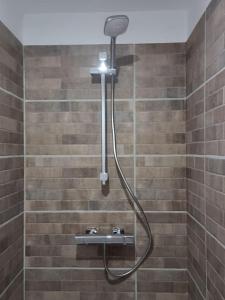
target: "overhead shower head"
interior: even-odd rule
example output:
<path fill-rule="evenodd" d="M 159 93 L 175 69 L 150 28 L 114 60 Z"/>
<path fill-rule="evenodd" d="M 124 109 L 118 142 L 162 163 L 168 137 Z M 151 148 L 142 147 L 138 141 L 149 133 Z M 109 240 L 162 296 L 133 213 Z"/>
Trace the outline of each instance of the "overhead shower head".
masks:
<path fill-rule="evenodd" d="M 104 34 L 111 37 L 111 38 L 115 38 L 119 35 L 123 34 L 127 29 L 129 22 L 129 18 L 125 15 L 114 15 L 116 16 L 111 16 L 106 19 L 104 29 Z"/>

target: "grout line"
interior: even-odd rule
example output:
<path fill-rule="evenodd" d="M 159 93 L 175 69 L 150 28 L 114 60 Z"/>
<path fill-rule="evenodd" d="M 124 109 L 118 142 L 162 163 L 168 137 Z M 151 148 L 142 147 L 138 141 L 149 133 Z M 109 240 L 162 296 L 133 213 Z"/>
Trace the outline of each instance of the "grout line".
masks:
<path fill-rule="evenodd" d="M 23 204 L 24 210 L 23 219 L 24 229 L 23 236 L 24 234 L 23 247 L 24 247 L 23 252 L 24 250 L 23 257 L 23 267 L 24 271 L 23 284 L 23 300 L 25 300 L 25 280 L 26 282 L 25 276 L 26 274 L 25 270 L 26 252 L 26 216 L 25 212 L 26 190 L 26 100 L 26 94 L 25 75 L 25 58 L 24 45 L 23 47 L 23 90 L 24 90 L 23 94 L 24 98 L 23 113 L 24 118 L 23 119 L 23 124 L 24 144 L 24 168 L 24 206 Z"/>
<path fill-rule="evenodd" d="M 104 267 L 67 267 L 26 267 L 27 270 L 34 270 L 32 269 L 39 270 L 104 270 Z M 170 271 L 174 272 L 181 271 L 183 272 L 188 270 L 185 268 L 166 268 L 168 269 L 162 268 L 139 268 L 140 271 L 150 271 L 148 270 L 155 271 Z M 130 268 L 126 267 L 128 268 L 120 268 L 116 267 L 111 269 L 118 270 L 126 270 Z"/>
<path fill-rule="evenodd" d="M 110 213 L 108 214 L 116 213 L 120 213 L 122 214 L 127 213 L 131 213 L 134 211 L 132 210 L 123 210 L 125 211 L 117 210 L 97 210 L 75 210 L 49 210 L 51 211 L 45 210 L 41 210 L 31 211 L 25 210 L 25 211 L 27 214 L 32 213 L 46 213 L 50 214 L 59 213 L 88 213 L 92 214 L 103 213 Z M 146 213 L 157 214 L 185 214 L 188 212 L 186 211 L 151 211 L 145 210 Z"/>
<path fill-rule="evenodd" d="M 133 115 L 133 141 L 134 161 L 134 193 L 136 196 L 137 192 L 137 180 L 136 175 L 137 177 L 136 168 L 136 64 L 134 60 L 133 63 Z M 134 214 L 134 229 L 135 245 L 137 245 L 137 217 L 135 213 Z M 137 273 L 136 271 L 134 275 L 135 279 L 135 284 L 134 288 L 135 292 L 135 300 L 138 300 L 138 290 L 137 283 L 138 279 L 137 277 Z M 133 48 L 133 52 L 135 56 L 136 53 L 136 48 L 134 43 Z M 136 247 L 135 248 L 135 264 L 136 262 L 137 256 Z"/>
<path fill-rule="evenodd" d="M 11 96 L 12 96 L 17 99 L 23 102 L 24 101 L 23 98 L 22 98 L 11 92 L 1 87 L 0 86 L 0 91 L 1 91 Z"/>
<path fill-rule="evenodd" d="M 1 228 L 7 225 L 11 222 L 18 218 L 24 214 L 24 212 L 22 212 L 17 215 L 13 217 L 5 222 L 1 224 L 0 223 L 0 228 Z"/>
<path fill-rule="evenodd" d="M 48 155 L 44 154 L 42 155 L 26 155 L 27 158 L 31 158 L 35 157 L 42 158 L 40 157 L 45 158 L 54 157 L 59 158 L 83 158 L 81 157 L 86 158 L 101 158 L 101 155 L 71 155 L 70 154 L 66 155 Z M 124 154 L 126 155 L 118 155 L 118 157 L 125 157 L 132 158 L 133 156 L 133 154 L 126 154 L 128 155 Z M 110 154 L 110 155 L 107 156 L 111 158 L 113 157 L 114 157 L 114 156 Z"/>
<path fill-rule="evenodd" d="M 68 102 L 86 102 L 99 102 L 100 100 L 99 98 L 93 99 L 90 98 L 90 99 L 58 99 L 50 99 L 42 100 L 38 99 L 34 100 L 25 99 L 25 102 L 30 103 L 48 103 L 55 102 L 53 103 Z M 134 100 L 131 98 L 119 98 L 115 99 L 115 102 L 119 102 L 123 101 L 128 102 Z M 110 102 L 110 99 L 107 99 L 107 102 Z"/>
<path fill-rule="evenodd" d="M 207 297 L 207 291 L 208 289 L 207 284 L 208 280 L 207 279 L 208 275 L 207 264 L 207 240 L 206 221 L 206 213 L 207 215 L 206 206 L 206 181 L 205 183 L 206 175 L 206 75 L 206 66 L 207 64 L 206 53 L 206 12 L 205 10 L 204 17 L 204 27 L 205 25 L 204 32 L 205 36 L 204 37 L 204 81 L 205 85 L 204 86 L 204 105 L 203 103 L 204 111 L 204 116 L 203 120 L 204 130 L 204 169 L 203 177 L 204 185 L 203 192 L 204 206 L 205 222 L 204 226 L 205 238 L 205 267 L 206 283 L 205 287 L 206 299 Z"/>
<path fill-rule="evenodd" d="M 36 154 L 32 155 L 30 154 L 25 156 L 28 158 L 51 158 L 73 158 L 77 158 L 81 157 L 88 158 L 99 158 L 102 156 L 98 155 L 79 155 L 81 154 L 73 155 L 50 155 L 42 154 L 44 155 Z M 186 154 L 136 154 L 136 158 L 149 157 L 188 157 L 186 156 L 193 157 L 202 157 L 205 155 Z M 126 154 L 124 155 L 122 154 L 117 156 L 121 157 L 125 157 L 132 158 L 133 156 L 133 154 Z M 216 157 L 225 159 L 225 156 L 208 155 L 208 157 Z M 107 156 L 111 158 L 114 156 L 110 154 L 110 155 Z M 14 156 L 9 156 L 10 157 L 14 157 Z M 19 156 L 15 156 L 16 157 L 18 157 Z"/>
<path fill-rule="evenodd" d="M 0 295 L 0 300 L 3 296 L 15 282 L 16 280 L 23 272 L 23 270 L 24 272 L 23 267 L 15 276 L 10 282 L 8 285 Z"/>
<path fill-rule="evenodd" d="M 95 98 L 97 99 L 64 99 L 60 100 L 58 99 L 42 100 L 38 99 L 34 100 L 25 99 L 25 102 L 30 103 L 44 103 L 53 102 L 57 103 L 64 102 L 99 102 L 99 99 Z M 183 97 L 179 98 L 138 98 L 136 99 L 135 97 L 135 101 L 185 101 L 186 99 L 186 97 Z M 131 101 L 134 99 L 132 98 L 128 98 L 124 99 L 122 98 L 118 98 L 117 97 L 116 102 L 123 101 Z M 106 101 L 110 101 L 109 99 Z"/>

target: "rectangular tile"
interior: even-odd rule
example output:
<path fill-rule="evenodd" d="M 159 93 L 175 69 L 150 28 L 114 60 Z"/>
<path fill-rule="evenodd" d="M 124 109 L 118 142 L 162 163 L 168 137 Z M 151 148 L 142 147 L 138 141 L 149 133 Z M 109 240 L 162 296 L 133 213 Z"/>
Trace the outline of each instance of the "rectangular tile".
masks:
<path fill-rule="evenodd" d="M 189 292 L 189 298 L 187 299 L 192 300 L 205 300 L 205 298 L 200 292 L 197 285 L 196 284 L 192 279 L 191 276 L 188 276 L 189 284 L 188 290 Z"/>
<path fill-rule="evenodd" d="M 23 266 L 23 216 L 19 216 L 11 221 L 4 225 L 0 226 L 0 271 L 1 275 L 0 280 L 0 294 L 4 292 L 4 291 L 18 273 L 22 270 Z"/>
<path fill-rule="evenodd" d="M 148 155 L 153 154 L 185 154 L 186 150 L 185 139 L 185 101 L 172 99 L 174 100 L 140 101 L 136 101 L 136 148 L 137 154 L 144 154 Z"/>
<path fill-rule="evenodd" d="M 177 211 L 181 210 L 182 211 L 186 210 L 186 158 L 183 156 L 174 156 L 170 157 L 164 156 L 160 157 L 145 156 L 141 157 L 136 157 L 136 183 L 137 195 L 144 209 L 148 211 L 171 211 L 175 210 Z"/>
<path fill-rule="evenodd" d="M 225 191 L 224 185 L 225 181 L 225 160 L 221 159 L 217 159 L 207 158 L 206 161 L 206 222 L 207 230 L 223 243 L 225 243 L 225 213 L 224 209 Z"/>
<path fill-rule="evenodd" d="M 142 267 L 155 268 L 159 268 L 164 269 L 166 275 L 166 269 L 173 268 L 179 269 L 187 267 L 187 255 L 186 232 L 187 231 L 186 224 L 186 213 L 169 213 L 171 212 L 163 213 L 155 213 L 147 212 L 147 218 L 151 227 L 153 243 L 153 248 L 148 257 L 145 261 Z M 137 239 L 136 253 L 137 257 L 141 257 L 145 252 L 146 247 L 147 243 L 147 238 L 146 233 L 142 226 L 139 222 L 137 225 L 136 237 Z"/>
<path fill-rule="evenodd" d="M 139 300 L 159 299 L 166 300 L 188 300 L 188 287 L 187 276 L 186 271 L 172 270 L 149 270 L 142 270 L 138 272 L 137 282 L 138 296 Z"/>
<path fill-rule="evenodd" d="M 136 87 L 136 98 L 182 98 L 186 96 L 185 81 L 185 44 L 180 43 L 176 44 L 170 43 L 172 44 L 139 44 L 135 45 L 135 54 L 137 58 L 135 63 L 136 71 L 135 81 Z"/>
<path fill-rule="evenodd" d="M 205 161 L 204 157 L 188 157 L 187 160 L 187 168 L 186 172 L 187 182 L 187 209 L 190 215 L 194 217 L 197 221 L 203 225 L 205 225 L 205 206 L 206 204 L 204 190 L 205 186 L 204 185 L 205 176 L 204 171 L 204 167 Z"/>
<path fill-rule="evenodd" d="M 23 193 L 24 187 L 24 163 L 23 158 L 1 158 L 0 161 L 0 224 L 1 224 L 7 221 L 11 218 L 19 214 L 23 211 L 24 199 L 24 191 Z"/>
<path fill-rule="evenodd" d="M 186 123 L 186 139 L 187 153 L 189 154 L 204 155 L 205 151 L 204 146 L 205 131 L 204 124 L 204 88 L 202 88 L 196 92 L 190 97 L 187 100 Z"/>
<path fill-rule="evenodd" d="M 132 234 L 134 233 L 134 216 L 132 212 L 101 212 L 97 213 L 89 212 L 74 213 L 70 212 L 66 213 L 62 212 L 54 213 L 37 213 L 33 212 L 26 215 L 26 266 L 31 267 L 91 267 L 103 267 L 102 254 L 102 248 L 95 245 L 91 246 L 76 246 L 74 236 L 77 234 L 85 233 L 85 230 L 90 227 L 96 227 L 100 232 L 110 234 L 113 227 L 117 227 L 124 228 L 125 232 Z M 134 247 L 109 247 L 108 252 L 111 266 L 118 267 L 131 266 L 134 262 Z"/>
<path fill-rule="evenodd" d="M 73 45 L 69 46 L 29 46 L 25 47 L 26 91 L 26 98 L 32 100 L 48 100 L 52 99 L 56 100 L 71 99 L 100 99 L 100 87 L 99 80 L 93 79 L 90 74 L 90 68 L 98 66 L 99 62 L 99 52 L 107 51 L 109 55 L 109 49 L 108 45 Z M 133 97 L 133 45 L 118 45 L 117 50 L 118 60 L 117 62 L 120 69 L 116 93 L 116 97 L 126 99 Z"/>
<path fill-rule="evenodd" d="M 187 42 L 186 64 L 187 72 L 186 83 L 187 87 L 187 95 L 188 95 L 192 92 L 204 82 L 205 68 L 205 14 L 203 14 L 203 15 L 196 26 L 195 27 L 192 33 Z"/>
<path fill-rule="evenodd" d="M 206 11 L 206 29 L 207 27 L 206 36 L 206 66 L 207 78 L 209 78 L 225 66 L 224 44 L 225 42 L 224 36 L 225 32 L 225 20 L 224 16 L 225 4 L 223 0 L 212 0 Z"/>
<path fill-rule="evenodd" d="M 57 154 L 64 155 L 101 155 L 101 105 L 99 101 L 78 101 L 76 102 L 68 102 L 26 103 L 26 146 L 27 154 L 36 155 L 42 154 L 49 155 Z M 116 101 L 115 106 L 116 134 L 117 134 L 118 154 L 133 154 L 133 100 L 129 101 Z M 108 107 L 107 124 L 108 134 L 107 138 L 108 144 L 108 154 L 112 154 L 111 118 L 111 109 Z"/>
<path fill-rule="evenodd" d="M 23 274 L 22 272 L 12 283 L 6 290 L 0 298 L 2 300 L 23 300 L 24 295 L 24 291 L 23 286 L 24 288 L 23 279 L 24 281 Z"/>
<path fill-rule="evenodd" d="M 1 40 L 0 47 L 0 87 L 22 98 L 23 96 L 23 46 L 2 22 L 0 22 L 0 42 Z"/>
<path fill-rule="evenodd" d="M 133 276 L 128 279 L 117 284 L 115 289 L 115 285 L 108 282 L 105 278 L 104 270 L 71 270 L 53 269 L 55 270 L 47 269 L 30 269 L 26 271 L 26 300 L 36 300 L 40 299 L 51 300 L 53 299 L 62 300 L 66 299 L 71 300 L 84 300 L 88 299 L 93 300 L 95 299 L 102 300 L 106 298 L 109 300 L 117 300 L 121 299 L 126 300 L 134 300 L 134 280 Z"/>
<path fill-rule="evenodd" d="M 23 137 L 23 105 L 22 101 L 0 90 L 0 108 L 1 106 L 0 115 L 0 156 L 7 155 L 23 155 L 23 142 L 24 144 Z"/>
<path fill-rule="evenodd" d="M 206 296 L 206 247 L 205 230 L 199 224 L 195 219 L 188 216 L 187 223 L 187 229 L 188 263 L 188 269 L 192 277 L 196 283 L 202 295 Z M 193 291 L 194 295 L 198 292 Z"/>
<path fill-rule="evenodd" d="M 118 175 L 113 158 L 108 158 L 109 172 L 109 183 L 104 187 L 102 187 L 99 177 L 101 165 L 100 157 L 69 157 L 62 157 L 50 158 L 46 157 L 28 158 L 26 168 L 26 180 L 27 184 L 26 209 L 30 211 L 41 210 L 90 210 L 106 210 L 110 211 L 117 210 L 132 210 L 127 197 L 126 193 L 122 187 Z M 133 187 L 133 159 L 128 157 L 124 157 L 119 160 L 129 182 Z"/>
<path fill-rule="evenodd" d="M 225 259 L 224 261 L 225 255 L 225 248 L 215 239 L 209 235 L 207 235 L 207 275 L 208 299 L 216 299 L 221 300 L 225 298 L 225 279 L 224 281 L 225 275 Z"/>

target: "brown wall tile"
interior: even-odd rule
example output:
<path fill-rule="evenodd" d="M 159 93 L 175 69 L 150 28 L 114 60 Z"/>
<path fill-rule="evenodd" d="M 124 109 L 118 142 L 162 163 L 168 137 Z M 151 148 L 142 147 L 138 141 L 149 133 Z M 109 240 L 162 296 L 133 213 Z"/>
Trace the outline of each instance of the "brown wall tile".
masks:
<path fill-rule="evenodd" d="M 99 155 L 101 152 L 101 106 L 99 101 L 80 101 L 76 102 L 52 102 L 42 103 L 38 102 L 26 104 L 26 132 L 27 154 L 37 155 L 41 154 L 50 155 Z M 115 114 L 117 129 L 118 154 L 133 154 L 133 101 L 116 101 L 115 108 Z M 112 153 L 111 120 L 110 115 L 110 108 L 108 111 L 108 148 L 109 154 Z"/>
<path fill-rule="evenodd" d="M 26 98 L 32 100 L 48 100 L 52 99 L 56 100 L 71 99 L 99 99 L 100 95 L 99 81 L 95 82 L 90 75 L 90 68 L 97 66 L 99 52 L 105 51 L 109 51 L 108 45 L 74 45 L 72 46 L 35 46 L 25 47 L 26 91 Z M 118 60 L 117 62 L 120 67 L 119 78 L 116 90 L 116 97 L 126 99 L 133 97 L 133 45 L 118 45 L 117 50 Z"/>
<path fill-rule="evenodd" d="M 134 230 L 134 216 L 132 212 L 87 212 L 67 213 L 60 212 L 56 213 L 27 213 L 26 218 L 26 267 L 103 267 L 102 256 L 102 247 L 92 246 L 76 246 L 74 237 L 76 233 L 84 233 L 87 228 L 92 227 L 97 227 L 99 232 L 106 233 L 111 232 L 113 227 L 117 226 L 124 228 L 125 232 L 133 234 Z M 109 252 L 110 264 L 115 267 L 124 267 L 134 264 L 134 249 L 125 247 L 110 247 Z"/>
<path fill-rule="evenodd" d="M 1 68 L 0 75 L 0 86 L 6 90 L 22 98 L 23 96 L 23 49 L 22 45 L 15 37 L 6 27 L 1 21 L 0 23 L 0 42 L 1 40 L 0 49 L 0 64 Z"/>
<path fill-rule="evenodd" d="M 24 168 L 23 151 L 24 147 L 23 132 L 23 103 L 21 98 L 23 97 L 23 49 L 22 45 L 8 29 L 0 21 L 0 296 L 1 300 L 23 300 L 23 277 L 22 273 L 23 265 L 23 215 L 24 195 L 23 191 L 24 187 Z"/>
<path fill-rule="evenodd" d="M 224 44 L 225 40 L 224 38 L 225 28 L 225 20 L 223 12 L 225 8 L 225 4 L 223 0 L 213 0 L 210 4 L 206 11 L 206 29 L 207 27 L 206 36 L 206 66 L 207 78 L 209 78 L 225 66 Z"/>
<path fill-rule="evenodd" d="M 89 73 L 89 68 L 96 65 L 98 52 L 106 46 L 46 46 L 25 48 L 26 85 L 26 98 L 32 101 L 26 102 L 26 153 L 35 157 L 26 158 L 26 241 L 27 299 L 43 299 L 47 300 L 68 298 L 83 300 L 100 299 L 104 297 L 115 300 L 134 300 L 134 278 L 125 282 L 131 284 L 131 290 L 120 293 L 106 283 L 103 270 L 96 271 L 96 267 L 103 267 L 102 258 L 102 248 L 97 246 L 77 247 L 74 242 L 74 235 L 78 232 L 83 233 L 88 226 L 97 226 L 104 232 L 110 232 L 113 226 L 120 225 L 129 233 L 135 233 L 135 219 L 126 194 L 122 188 L 112 157 L 108 159 L 110 178 L 109 185 L 102 190 L 99 180 L 100 164 L 100 122 L 99 81 L 92 82 Z M 155 247 L 151 257 L 146 262 L 146 267 L 165 268 L 166 274 L 170 274 L 172 268 L 186 268 L 187 259 L 186 246 L 186 214 L 172 212 L 176 210 L 184 211 L 186 207 L 185 174 L 186 161 L 184 156 L 176 157 L 175 154 L 185 154 L 185 101 L 176 99 L 185 97 L 185 44 L 137 45 L 135 54 L 133 45 L 118 45 L 118 63 L 121 67 L 116 88 L 116 112 L 118 148 L 121 163 L 130 184 L 134 186 L 134 122 L 137 123 L 136 140 L 137 154 L 145 155 L 136 159 L 137 193 L 146 209 L 159 213 L 149 213 L 149 219 L 153 227 Z M 131 247 L 111 247 L 108 251 L 111 267 L 131 267 L 135 261 L 135 249 Z M 75 289 L 67 288 L 68 284 L 60 274 L 69 273 L 70 267 L 86 267 L 85 276 L 81 283 L 73 283 Z M 136 59 L 136 89 L 138 98 L 171 98 L 167 100 L 149 101 L 136 101 L 136 108 L 133 102 L 133 59 Z M 93 290 L 85 292 L 88 277 L 97 272 L 102 275 L 101 283 L 93 280 L 97 292 L 93 295 Z M 187 288 L 176 293 L 176 288 L 162 294 L 179 299 L 186 299 Z M 141 238 L 138 242 L 137 252 L 139 256 L 143 250 L 145 239 L 140 225 L 137 226 Z M 50 270 L 42 270 L 51 276 L 43 281 L 37 277 L 42 267 Z M 109 153 L 111 153 L 110 107 L 108 128 Z M 169 156 L 154 158 L 151 154 L 161 154 Z M 152 64 L 151 73 L 147 74 L 147 64 Z M 103 293 L 98 293 L 98 286 L 104 289 Z M 51 268 L 60 268 L 55 274 Z M 123 289 L 123 282 L 117 288 Z M 142 81 L 143 73 L 147 80 Z M 163 289 L 163 283 L 157 287 Z M 57 282 L 53 278 L 57 274 Z M 159 295 L 153 290 L 153 295 Z"/>
<path fill-rule="evenodd" d="M 205 62 L 204 64 L 205 58 L 205 16 L 204 13 L 202 17 L 200 20 L 193 31 L 187 42 L 187 51 L 186 55 L 187 71 L 186 81 L 187 89 L 187 95 L 188 95 L 192 92 L 204 82 L 205 66 Z"/>
<path fill-rule="evenodd" d="M 27 159 L 26 173 L 27 179 L 27 186 L 26 209 L 31 211 L 40 210 L 88 210 L 92 211 L 97 210 L 131 210 L 126 194 L 121 185 L 115 165 L 112 158 L 108 159 L 110 181 L 103 189 L 99 177 L 101 162 L 99 157 L 69 157 L 51 158 L 42 158 L 40 157 Z M 133 185 L 133 159 L 128 157 L 118 158 L 131 185 Z"/>
<path fill-rule="evenodd" d="M 180 44 L 139 44 L 135 46 L 136 64 L 135 62 L 136 72 L 136 98 L 182 98 L 186 96 L 185 81 L 185 44 L 178 43 Z"/>
<path fill-rule="evenodd" d="M 3 294 L 0 299 L 3 300 L 23 300 L 24 294 L 24 283 L 23 272 L 21 272 L 15 279 L 9 287 Z"/>
<path fill-rule="evenodd" d="M 201 88 L 201 89 L 194 93 L 192 96 L 187 99 L 186 124 L 186 139 L 187 153 L 189 154 L 204 155 L 204 139 L 205 135 L 204 128 L 204 88 Z"/>
<path fill-rule="evenodd" d="M 144 154 L 148 155 L 155 154 L 185 154 L 186 150 L 185 139 L 185 102 L 182 100 L 160 100 L 152 101 L 136 101 L 136 148 L 137 154 Z"/>
<path fill-rule="evenodd" d="M 182 211 L 186 210 L 186 160 L 185 156 L 164 156 L 160 157 L 148 156 L 141 157 L 136 157 L 136 177 L 137 195 L 144 209 L 148 211 L 177 211 L 181 210 Z"/>
<path fill-rule="evenodd" d="M 187 160 L 187 170 L 186 174 L 187 180 L 187 210 L 192 217 L 193 217 L 199 222 L 203 225 L 205 224 L 205 210 L 204 179 L 204 165 L 205 161 L 204 157 L 188 157 Z"/>
<path fill-rule="evenodd" d="M 190 271 L 192 277 L 197 284 L 198 288 L 201 292 L 202 295 L 206 296 L 206 245 L 205 232 L 204 228 L 200 226 L 198 222 L 196 222 L 194 218 L 188 216 L 187 223 L 187 228 L 188 250 L 188 265 L 189 273 Z M 194 290 L 193 293 L 195 294 Z"/>
<path fill-rule="evenodd" d="M 138 299 L 142 300 L 153 299 L 161 299 L 188 300 L 188 289 L 187 276 L 186 271 L 172 270 L 174 271 L 168 270 L 162 270 L 164 271 L 156 270 L 142 270 L 138 272 L 138 283 L 137 287 L 138 291 Z"/>
<path fill-rule="evenodd" d="M 117 300 L 121 299 L 126 300 L 134 300 L 134 278 L 132 277 L 116 286 L 106 281 L 103 270 L 72 270 L 53 269 L 55 270 L 47 269 L 30 269 L 26 271 L 26 299 L 31 300 L 45 299 L 50 300 L 56 297 L 60 300 L 66 299 L 71 300 L 78 300 L 95 299 L 102 300 L 106 298 L 110 300 Z"/>
<path fill-rule="evenodd" d="M 151 227 L 153 242 L 153 247 L 151 253 L 145 261 L 142 267 L 155 268 L 163 268 L 168 269 L 172 268 L 181 269 L 185 269 L 187 266 L 187 255 L 186 232 L 186 213 L 164 212 L 159 212 L 155 213 L 147 212 L 147 218 Z M 139 257 L 143 255 L 146 248 L 147 241 L 147 237 L 145 232 L 143 228 L 140 224 L 137 224 L 137 256 Z"/>
<path fill-rule="evenodd" d="M 4 291 L 14 278 L 21 270 L 23 267 L 23 216 L 20 216 L 16 218 L 1 226 L 0 227 L 0 275 L 1 273 L 0 282 L 0 294 L 4 292 Z"/>

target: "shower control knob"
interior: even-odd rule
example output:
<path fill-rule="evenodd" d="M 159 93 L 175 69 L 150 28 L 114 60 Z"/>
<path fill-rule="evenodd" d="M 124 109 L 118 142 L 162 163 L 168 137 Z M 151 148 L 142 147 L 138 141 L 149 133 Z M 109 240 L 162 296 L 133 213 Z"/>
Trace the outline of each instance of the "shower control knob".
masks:
<path fill-rule="evenodd" d="M 98 233 L 98 229 L 94 227 L 89 227 L 91 228 L 87 228 L 85 232 L 87 234 L 94 235 Z"/>
<path fill-rule="evenodd" d="M 124 229 L 118 227 L 114 227 L 112 230 L 112 234 L 115 235 L 124 234 L 124 232 L 125 234 Z"/>

